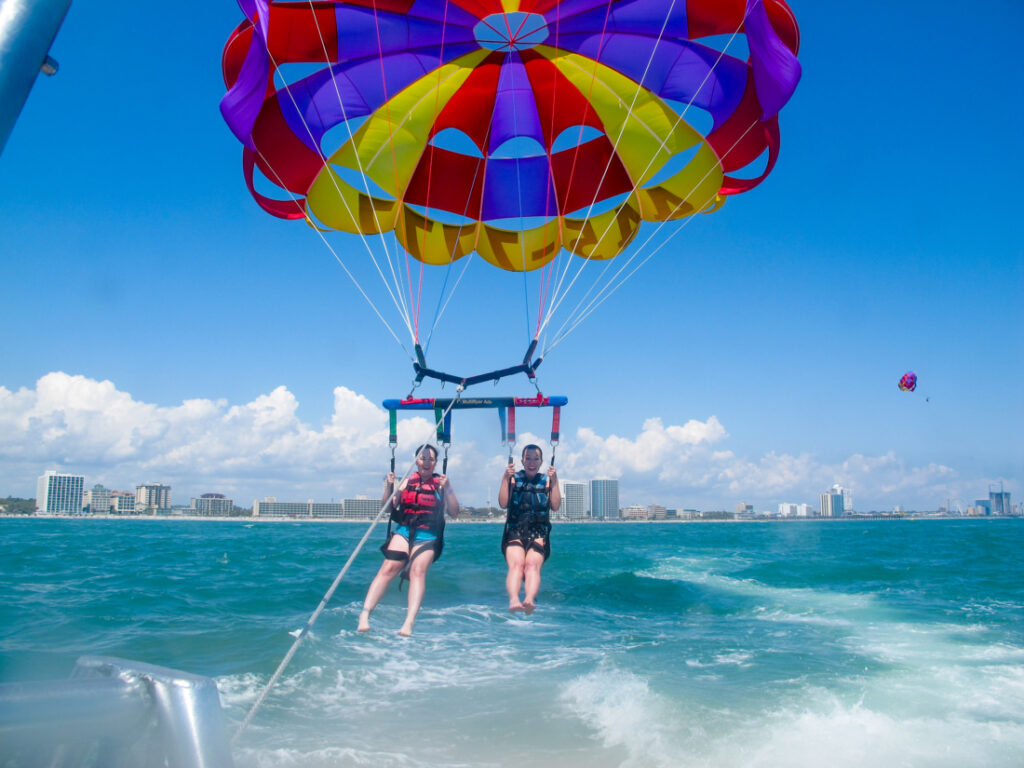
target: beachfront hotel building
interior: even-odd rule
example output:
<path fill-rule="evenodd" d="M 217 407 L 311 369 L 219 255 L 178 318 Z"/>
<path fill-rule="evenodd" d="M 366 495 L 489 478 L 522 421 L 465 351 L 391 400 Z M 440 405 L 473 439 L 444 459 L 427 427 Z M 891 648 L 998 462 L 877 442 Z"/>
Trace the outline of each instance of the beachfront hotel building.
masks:
<path fill-rule="evenodd" d="M 304 502 L 295 502 L 279 501 L 274 497 L 267 497 L 262 500 L 253 501 L 253 517 L 265 517 L 315 519 L 336 519 L 343 518 L 345 508 L 343 502 L 317 502 L 311 499 Z"/>
<path fill-rule="evenodd" d="M 667 510 L 664 506 L 656 504 L 649 504 L 646 509 L 648 520 L 657 521 L 664 521 L 668 518 Z"/>
<path fill-rule="evenodd" d="M 234 504 L 233 499 L 226 498 L 225 495 L 216 493 L 206 493 L 197 498 L 192 498 L 191 503 L 190 513 L 200 516 L 230 516 L 234 509 Z"/>
<path fill-rule="evenodd" d="M 630 505 L 621 509 L 621 517 L 625 520 L 647 520 L 647 509 L 641 505 Z"/>
<path fill-rule="evenodd" d="M 53 470 L 49 470 L 37 479 L 36 508 L 38 513 L 51 514 L 81 514 L 83 507 L 83 498 L 84 476 L 59 473 Z"/>
<path fill-rule="evenodd" d="M 116 514 L 134 514 L 136 497 L 134 492 L 128 491 L 119 491 L 115 490 L 111 492 L 111 505 L 112 511 Z"/>
<path fill-rule="evenodd" d="M 562 497 L 561 507 L 556 515 L 567 520 L 582 520 L 588 517 L 588 508 L 587 487 L 586 483 L 566 481 L 560 481 L 560 486 Z"/>
<path fill-rule="evenodd" d="M 591 517 L 596 520 L 619 520 L 619 496 L 618 481 L 614 479 L 595 479 L 590 481 L 590 501 Z"/>
<path fill-rule="evenodd" d="M 104 515 L 109 514 L 112 506 L 112 491 L 97 483 L 92 489 L 84 492 L 83 497 L 83 508 L 86 508 L 92 514 L 99 514 Z"/>
<path fill-rule="evenodd" d="M 344 499 L 344 519 L 351 520 L 371 520 L 375 519 L 383 504 L 382 500 L 363 497 L 362 498 Z"/>
<path fill-rule="evenodd" d="M 135 511 L 140 514 L 168 514 L 171 507 L 171 486 L 158 483 L 144 483 L 136 486 Z"/>

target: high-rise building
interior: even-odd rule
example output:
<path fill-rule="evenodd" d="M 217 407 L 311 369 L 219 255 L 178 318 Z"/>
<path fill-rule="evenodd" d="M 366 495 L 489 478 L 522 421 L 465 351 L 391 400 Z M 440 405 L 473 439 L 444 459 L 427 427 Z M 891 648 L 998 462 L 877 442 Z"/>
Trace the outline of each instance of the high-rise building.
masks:
<path fill-rule="evenodd" d="M 87 509 L 92 514 L 106 515 L 110 513 L 112 505 L 112 492 L 101 484 L 97 484 L 90 490 L 83 492 L 83 507 Z"/>
<path fill-rule="evenodd" d="M 796 515 L 799 517 L 809 517 L 813 514 L 811 505 L 805 503 L 797 504 L 797 508 Z"/>
<path fill-rule="evenodd" d="M 853 511 L 852 490 L 848 488 L 845 488 L 838 484 L 834 484 L 831 489 L 832 494 L 839 494 L 842 498 L 842 511 L 838 514 L 851 514 Z"/>
<path fill-rule="evenodd" d="M 234 509 L 234 502 L 223 494 L 213 493 L 206 493 L 200 497 L 191 499 L 191 506 L 192 514 L 203 516 L 230 516 Z"/>
<path fill-rule="evenodd" d="M 595 479 L 590 481 L 591 515 L 592 519 L 609 520 L 619 520 L 619 503 L 618 480 L 612 479 Z"/>
<path fill-rule="evenodd" d="M 780 503 L 778 506 L 778 514 L 782 517 L 794 517 L 798 515 L 798 505 L 793 503 Z"/>
<path fill-rule="evenodd" d="M 140 514 L 147 514 L 168 513 L 171 507 L 171 486 L 158 483 L 147 483 L 136 486 L 136 494 L 135 511 Z"/>
<path fill-rule="evenodd" d="M 663 521 L 667 519 L 667 509 L 663 506 L 656 504 L 652 504 L 647 506 L 647 520 L 659 520 Z"/>
<path fill-rule="evenodd" d="M 1010 515 L 1012 511 L 1010 492 L 998 491 L 989 490 L 989 502 L 990 514 L 995 515 Z"/>
<path fill-rule="evenodd" d="M 843 498 L 842 493 L 837 493 L 833 491 L 828 491 L 820 495 L 821 509 L 821 517 L 838 517 L 844 515 Z"/>
<path fill-rule="evenodd" d="M 39 477 L 37 483 L 36 506 L 37 512 L 48 514 L 81 514 L 83 507 L 83 496 L 84 476 L 59 473 L 49 469 L 45 474 Z"/>
<path fill-rule="evenodd" d="M 567 481 L 560 481 L 562 500 L 560 510 L 554 514 L 567 520 L 582 520 L 587 518 L 588 512 L 587 485 L 583 483 Z"/>

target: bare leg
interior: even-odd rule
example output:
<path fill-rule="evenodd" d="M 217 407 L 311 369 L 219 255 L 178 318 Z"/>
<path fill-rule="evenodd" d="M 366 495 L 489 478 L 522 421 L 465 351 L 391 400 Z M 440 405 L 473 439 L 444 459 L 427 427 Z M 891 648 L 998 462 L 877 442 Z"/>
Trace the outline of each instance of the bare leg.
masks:
<path fill-rule="evenodd" d="M 382 564 L 377 574 L 369 586 L 358 622 L 357 631 L 366 632 L 370 630 L 369 619 L 370 615 L 386 592 L 390 583 L 401 571 L 404 565 L 403 561 L 386 559 Z M 407 552 L 408 542 L 400 536 L 393 536 L 388 551 Z"/>
<path fill-rule="evenodd" d="M 541 585 L 541 570 L 544 560 L 543 554 L 532 550 L 526 554 L 524 567 L 525 587 L 525 594 L 523 602 L 523 610 L 528 614 L 532 613 L 535 608 L 535 601 Z M 543 540 L 539 540 L 538 544 L 543 544 Z"/>
<path fill-rule="evenodd" d="M 409 571 L 409 583 L 407 616 L 398 634 L 405 636 L 411 636 L 416 617 L 421 606 L 425 590 L 426 573 L 434 559 L 434 552 L 431 544 L 426 544 L 421 547 L 416 547 L 415 552 Z"/>
<path fill-rule="evenodd" d="M 506 588 L 509 599 L 509 612 L 514 613 L 518 611 L 522 611 L 524 607 L 520 600 L 519 595 L 524 580 L 524 570 L 525 552 L 521 545 L 508 544 L 505 552 L 508 569 L 506 580 Z"/>

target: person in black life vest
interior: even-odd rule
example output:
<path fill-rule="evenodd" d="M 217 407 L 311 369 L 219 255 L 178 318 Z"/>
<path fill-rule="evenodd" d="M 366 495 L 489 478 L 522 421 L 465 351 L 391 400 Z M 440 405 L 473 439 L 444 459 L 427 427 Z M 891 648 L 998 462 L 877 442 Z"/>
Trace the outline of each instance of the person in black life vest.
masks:
<path fill-rule="evenodd" d="M 545 475 L 540 472 L 543 459 L 542 450 L 535 444 L 525 446 L 522 455 L 523 470 L 516 472 L 512 463 L 508 465 L 502 477 L 498 498 L 499 506 L 508 511 L 501 545 L 508 567 L 506 582 L 510 612 L 522 611 L 528 614 L 533 612 L 541 581 L 541 567 L 550 554 L 550 538 L 551 526 L 549 513 L 560 509 L 561 495 L 555 468 L 550 466 Z M 519 597 L 521 589 L 525 590 L 523 600 Z"/>
<path fill-rule="evenodd" d="M 385 560 L 369 587 L 358 623 L 358 632 L 370 631 L 369 618 L 393 579 L 400 574 L 409 579 L 407 616 L 398 634 L 410 637 L 424 595 L 426 574 L 431 564 L 440 558 L 443 545 L 444 513 L 457 518 L 459 505 L 447 476 L 434 473 L 437 456 L 437 450 L 429 444 L 417 448 L 416 457 L 417 470 L 394 491 L 395 473 L 387 474 L 382 503 L 391 503 L 391 512 L 385 544 L 381 547 Z"/>

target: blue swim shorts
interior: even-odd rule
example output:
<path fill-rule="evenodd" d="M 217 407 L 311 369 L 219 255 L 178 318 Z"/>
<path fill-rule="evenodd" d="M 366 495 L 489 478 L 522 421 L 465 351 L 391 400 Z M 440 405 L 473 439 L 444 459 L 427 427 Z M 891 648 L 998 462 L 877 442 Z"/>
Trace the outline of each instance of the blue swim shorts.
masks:
<path fill-rule="evenodd" d="M 417 529 L 415 544 L 416 545 L 434 541 L 438 538 L 434 533 L 424 529 Z M 394 534 L 401 536 L 408 541 L 410 537 L 410 532 L 408 526 L 404 525 L 400 525 L 393 530 Z"/>

